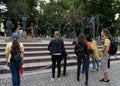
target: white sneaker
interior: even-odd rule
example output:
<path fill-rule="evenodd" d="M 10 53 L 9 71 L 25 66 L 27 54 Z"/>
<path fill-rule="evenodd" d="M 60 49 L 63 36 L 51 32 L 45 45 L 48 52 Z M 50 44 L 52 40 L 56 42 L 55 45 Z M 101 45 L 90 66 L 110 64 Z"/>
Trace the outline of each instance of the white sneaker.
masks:
<path fill-rule="evenodd" d="M 60 81 L 60 78 L 57 78 L 58 81 Z"/>
<path fill-rule="evenodd" d="M 55 81 L 55 79 L 53 78 L 51 78 L 51 82 Z"/>

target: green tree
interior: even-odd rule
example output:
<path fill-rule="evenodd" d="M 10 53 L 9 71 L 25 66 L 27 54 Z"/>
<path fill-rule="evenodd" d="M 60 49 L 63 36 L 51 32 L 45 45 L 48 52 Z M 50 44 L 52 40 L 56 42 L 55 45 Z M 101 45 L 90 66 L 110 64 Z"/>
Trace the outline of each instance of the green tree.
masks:
<path fill-rule="evenodd" d="M 50 2 L 48 3 L 44 1 L 46 0 L 3 0 L 3 2 L 7 4 L 8 9 L 8 13 L 6 13 L 10 16 L 18 16 L 20 14 L 24 14 L 24 13 L 28 15 L 32 18 L 34 18 L 30 20 L 34 20 L 35 17 L 39 17 L 40 19 L 41 25 L 44 25 L 46 21 L 48 21 L 52 23 L 55 27 L 56 31 L 58 28 L 58 24 L 56 23 L 60 20 L 64 21 L 65 22 L 71 21 L 73 23 L 78 23 L 84 20 L 84 16 L 86 15 L 91 16 L 99 16 L 100 20 L 100 28 L 105 27 L 111 26 L 114 23 L 116 26 L 115 22 L 116 23 L 114 18 L 116 13 L 120 13 L 120 1 L 118 0 L 50 0 Z M 35 9 L 38 5 L 40 6 L 40 10 L 39 11 Z M 84 23 L 87 25 L 87 24 L 85 21 Z M 112 23 L 110 22 L 108 21 L 112 21 Z"/>
<path fill-rule="evenodd" d="M 35 13 L 36 12 L 35 8 L 37 5 L 37 0 L 4 0 L 4 2 L 7 6 L 8 9 L 7 16 L 12 16 L 17 17 L 22 14 L 25 14 L 30 15 L 31 13 Z"/>

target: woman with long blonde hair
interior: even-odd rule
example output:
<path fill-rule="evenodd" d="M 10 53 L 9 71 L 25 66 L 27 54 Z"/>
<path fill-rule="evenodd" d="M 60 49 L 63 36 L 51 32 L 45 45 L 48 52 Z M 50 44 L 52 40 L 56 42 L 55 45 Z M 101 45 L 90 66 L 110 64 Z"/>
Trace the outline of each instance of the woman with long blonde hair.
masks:
<path fill-rule="evenodd" d="M 48 46 L 48 50 L 50 51 L 52 62 L 52 76 L 51 81 L 54 81 L 55 79 L 55 72 L 56 62 L 57 64 L 58 71 L 57 76 L 57 80 L 60 81 L 61 65 L 62 55 L 63 50 L 64 51 L 65 51 L 64 44 L 63 40 L 60 38 L 59 37 L 59 33 L 60 32 L 56 31 L 54 33 L 54 39 L 51 40 Z"/>

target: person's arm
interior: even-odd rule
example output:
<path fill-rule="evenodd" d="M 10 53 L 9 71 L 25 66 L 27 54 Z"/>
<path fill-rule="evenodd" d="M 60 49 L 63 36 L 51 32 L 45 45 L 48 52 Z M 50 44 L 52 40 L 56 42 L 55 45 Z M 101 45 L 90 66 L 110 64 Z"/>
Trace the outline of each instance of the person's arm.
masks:
<path fill-rule="evenodd" d="M 62 47 L 63 51 L 66 51 L 65 48 L 64 42 L 62 38 L 60 43 L 62 43 Z"/>
<path fill-rule="evenodd" d="M 6 55 L 6 62 L 8 62 L 9 54 L 10 53 L 6 53 L 5 57 Z"/>
<path fill-rule="evenodd" d="M 21 46 L 21 52 L 22 62 L 22 66 L 24 63 L 24 47 L 22 43 Z"/>
<path fill-rule="evenodd" d="M 105 46 L 105 49 L 102 55 L 103 58 L 106 54 L 107 54 L 109 50 L 109 46 Z"/>
<path fill-rule="evenodd" d="M 107 55 L 108 52 L 110 47 L 110 40 L 109 39 L 105 39 L 104 46 L 105 46 L 102 56 L 103 58 L 106 54 Z"/>
<path fill-rule="evenodd" d="M 9 53 L 6 53 L 5 57 L 6 55 L 6 64 L 8 67 L 9 62 L 8 61 L 9 57 Z"/>
<path fill-rule="evenodd" d="M 21 55 L 23 61 L 24 58 L 24 47 L 22 43 L 20 45 L 21 51 Z"/>
<path fill-rule="evenodd" d="M 52 41 L 51 41 L 48 46 L 48 50 L 51 51 L 52 47 Z"/>
<path fill-rule="evenodd" d="M 24 51 L 21 52 L 21 57 L 24 58 Z"/>
<path fill-rule="evenodd" d="M 7 44 L 5 52 L 6 62 L 8 66 L 9 53 L 9 48 L 8 44 Z"/>
<path fill-rule="evenodd" d="M 78 50 L 77 44 L 75 44 L 74 52 L 77 56 L 78 54 L 77 50 Z"/>

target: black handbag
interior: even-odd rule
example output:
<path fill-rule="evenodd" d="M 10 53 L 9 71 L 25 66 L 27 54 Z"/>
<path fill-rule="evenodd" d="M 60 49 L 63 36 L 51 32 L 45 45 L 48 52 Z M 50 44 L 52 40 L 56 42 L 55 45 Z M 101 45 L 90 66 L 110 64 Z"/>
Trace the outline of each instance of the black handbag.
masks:
<path fill-rule="evenodd" d="M 62 53 L 62 57 L 67 57 L 67 54 L 64 50 Z"/>

